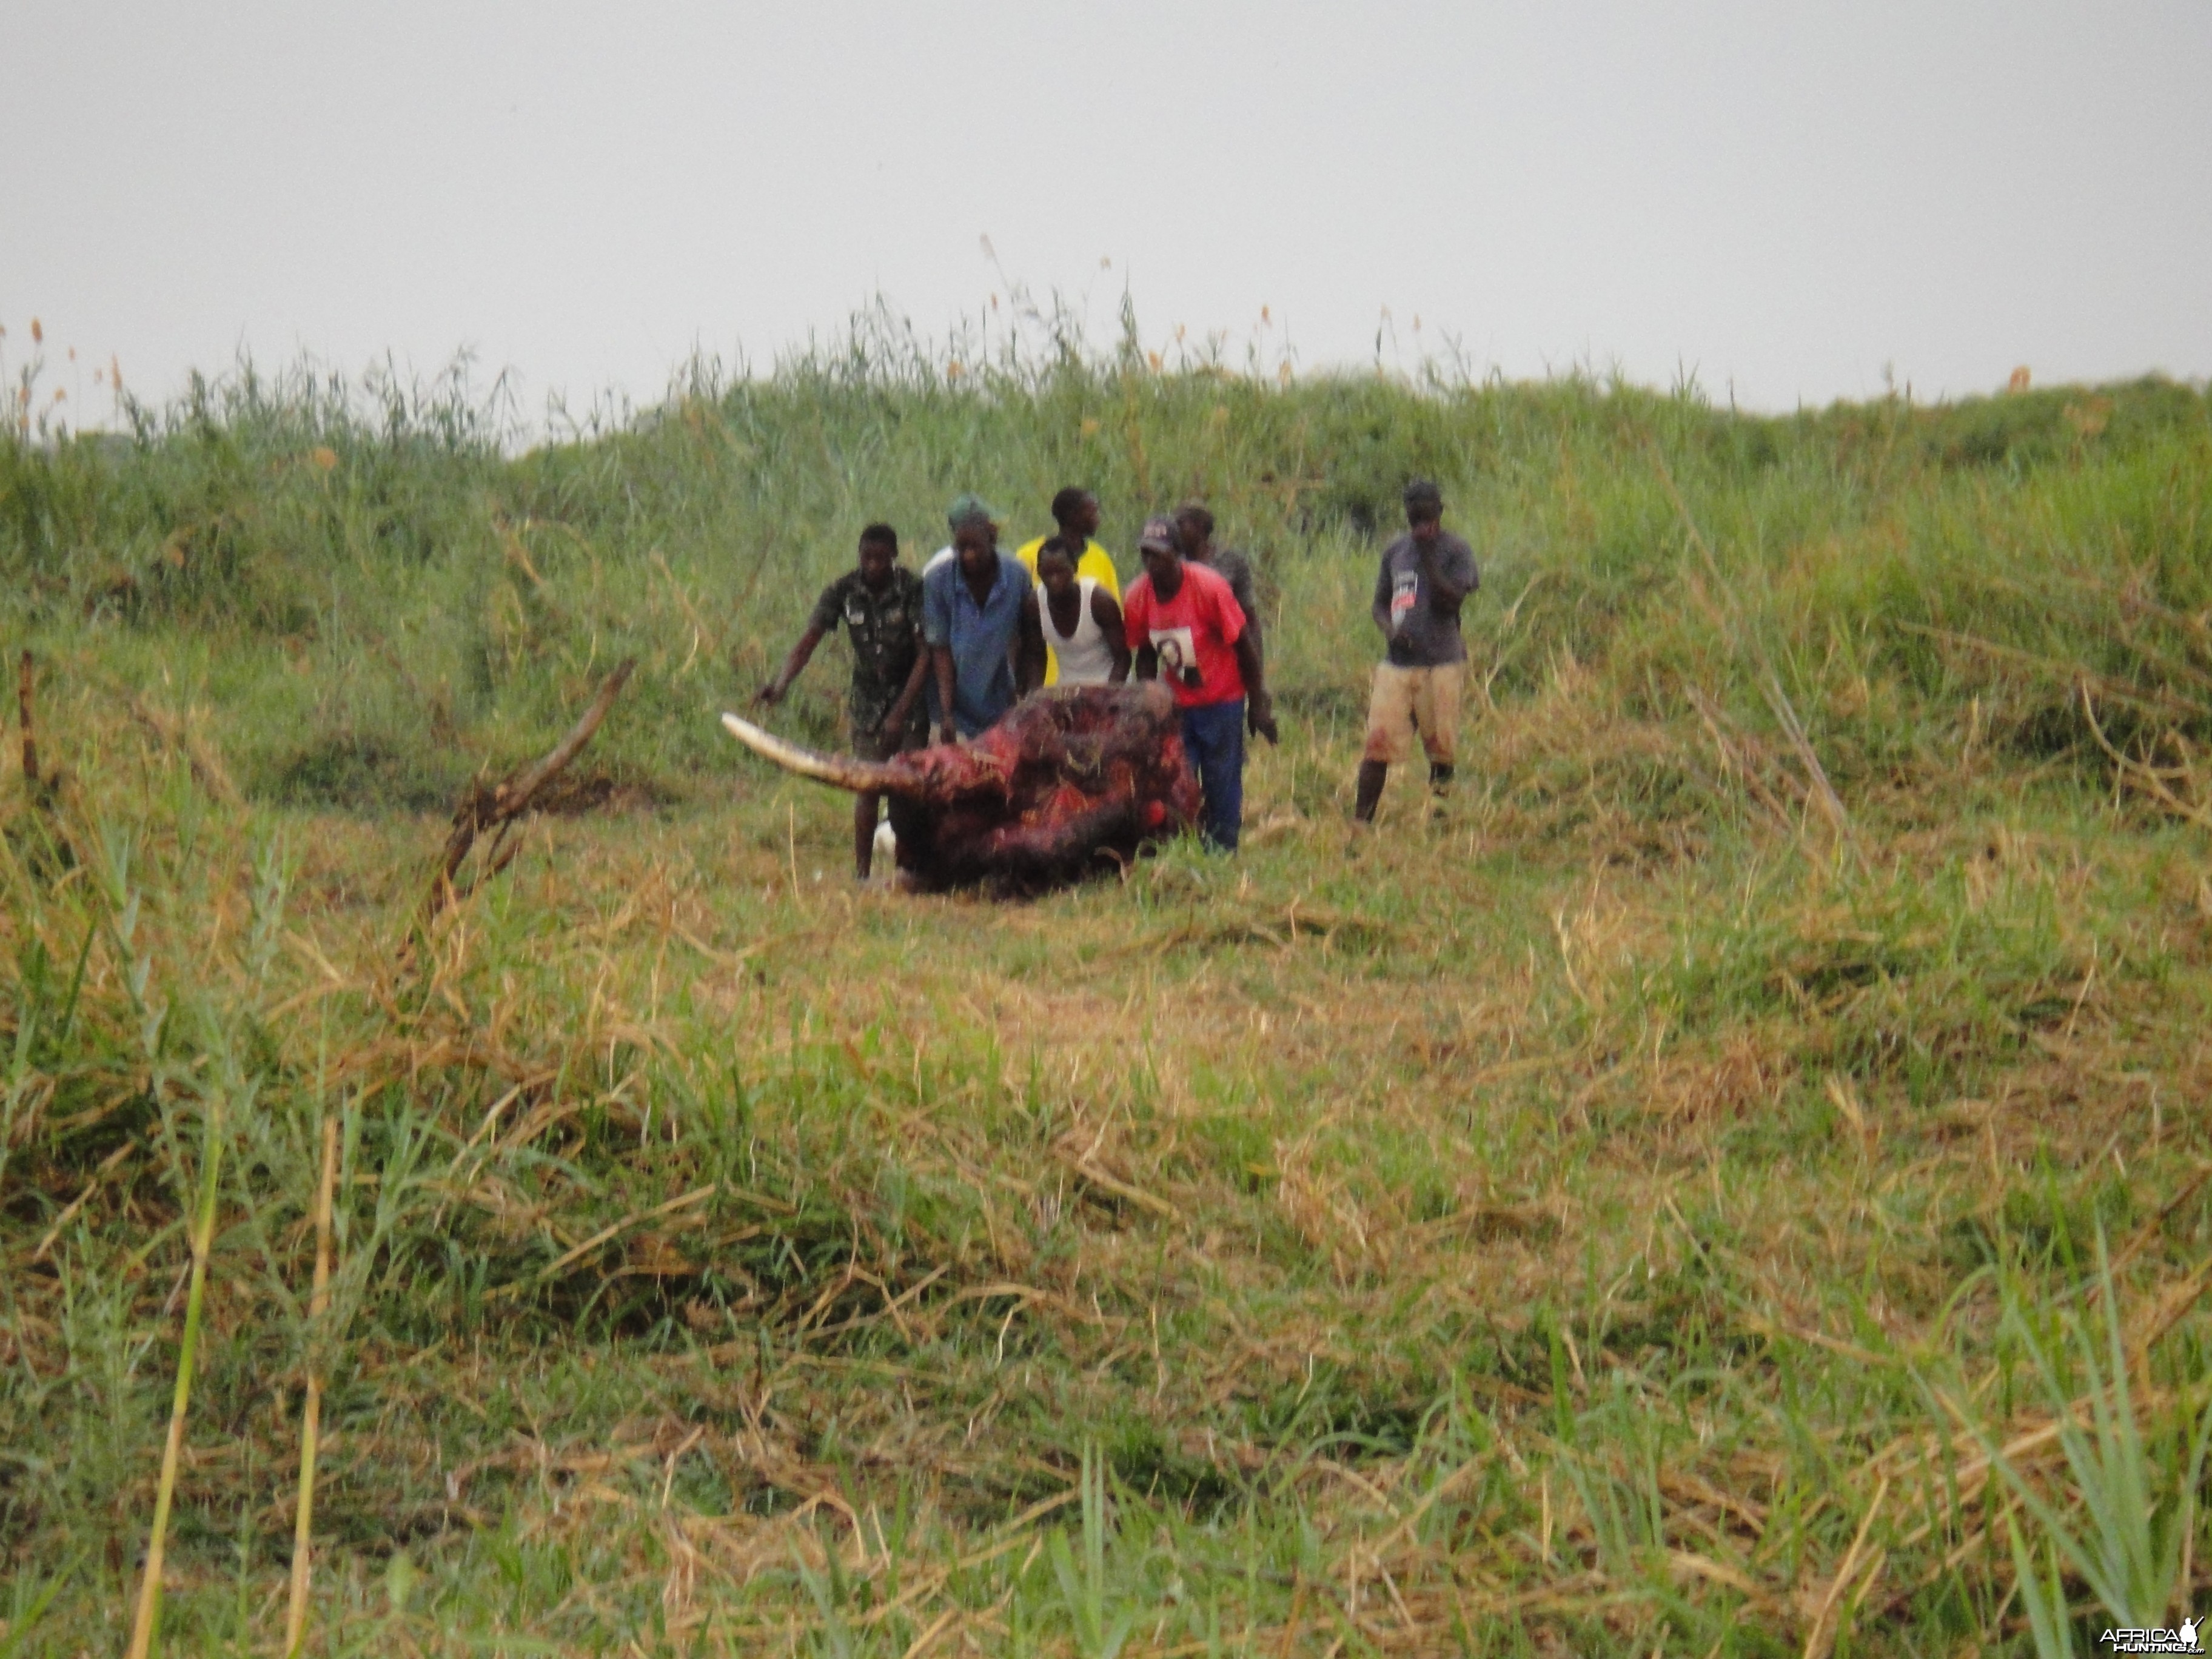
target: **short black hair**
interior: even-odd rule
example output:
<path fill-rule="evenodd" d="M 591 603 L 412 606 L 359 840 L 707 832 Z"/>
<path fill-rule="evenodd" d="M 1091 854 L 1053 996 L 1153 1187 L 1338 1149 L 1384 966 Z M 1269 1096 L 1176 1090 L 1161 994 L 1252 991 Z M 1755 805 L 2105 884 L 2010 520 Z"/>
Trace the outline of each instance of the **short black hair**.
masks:
<path fill-rule="evenodd" d="M 885 522 L 871 523 L 861 531 L 859 540 L 862 545 L 873 544 L 888 546 L 896 557 L 899 550 L 898 536 L 894 527 Z"/>
<path fill-rule="evenodd" d="M 1407 483 L 1402 493 L 1402 501 L 1409 515 L 1419 514 L 1424 516 L 1440 516 L 1443 506 L 1441 489 L 1435 483 L 1425 478 L 1415 478 Z"/>
<path fill-rule="evenodd" d="M 1073 566 L 1079 562 L 1079 556 L 1077 549 L 1064 536 L 1054 536 L 1044 540 L 1038 548 L 1036 557 L 1040 564 L 1048 554 L 1066 557 Z"/>
<path fill-rule="evenodd" d="M 1068 486 L 1057 492 L 1052 501 L 1050 510 L 1055 521 L 1064 526 L 1079 511 L 1085 501 L 1092 497 L 1093 492 L 1083 487 Z"/>
<path fill-rule="evenodd" d="M 1208 508 L 1200 502 L 1194 501 L 1187 502 L 1176 509 L 1174 516 L 1179 526 L 1186 522 L 1194 526 L 1200 539 L 1210 537 L 1215 527 L 1215 520 Z"/>

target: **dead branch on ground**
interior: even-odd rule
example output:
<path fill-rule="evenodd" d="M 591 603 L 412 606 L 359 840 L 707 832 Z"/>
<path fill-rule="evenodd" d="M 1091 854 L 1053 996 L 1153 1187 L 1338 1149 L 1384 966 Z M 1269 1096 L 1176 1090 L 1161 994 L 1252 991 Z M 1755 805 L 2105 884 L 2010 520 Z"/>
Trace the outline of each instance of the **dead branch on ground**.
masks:
<path fill-rule="evenodd" d="M 457 808 L 439 871 L 426 897 L 422 918 L 424 922 L 506 868 L 520 848 L 520 840 L 508 841 L 511 830 L 530 811 L 546 786 L 560 775 L 591 740 L 635 667 L 635 658 L 620 663 L 603 683 L 590 706 L 559 744 L 535 764 L 494 787 L 477 782 Z M 492 836 L 483 859 L 481 873 L 465 888 L 457 887 L 456 878 L 478 838 L 489 831 Z"/>
<path fill-rule="evenodd" d="M 2114 764 L 2122 784 L 2148 795 L 2166 811 L 2212 830 L 2212 812 L 2202 802 L 2206 793 L 2191 762 L 2186 743 L 2177 730 L 2166 732 L 2162 738 L 2179 753 L 2179 764 L 2161 768 L 2148 759 L 2138 759 L 2122 751 L 2109 738 L 2096 714 L 2089 678 L 2085 674 L 2077 682 L 2077 690 L 2086 721 L 2098 746 Z M 2154 756 L 2158 745 L 2154 743 L 2149 749 Z"/>

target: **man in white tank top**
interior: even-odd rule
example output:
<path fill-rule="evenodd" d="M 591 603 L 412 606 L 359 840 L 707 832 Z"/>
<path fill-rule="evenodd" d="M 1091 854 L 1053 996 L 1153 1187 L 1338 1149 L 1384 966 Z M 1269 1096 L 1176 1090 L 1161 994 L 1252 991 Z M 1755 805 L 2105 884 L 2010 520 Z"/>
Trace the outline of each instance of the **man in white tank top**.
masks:
<path fill-rule="evenodd" d="M 1036 563 L 1043 635 L 1058 662 L 1057 684 L 1065 686 L 1118 684 L 1127 679 L 1132 657 L 1126 642 L 1121 609 L 1113 596 L 1097 579 L 1076 575 L 1076 553 L 1064 538 L 1056 536 L 1043 542 L 1037 551 Z"/>

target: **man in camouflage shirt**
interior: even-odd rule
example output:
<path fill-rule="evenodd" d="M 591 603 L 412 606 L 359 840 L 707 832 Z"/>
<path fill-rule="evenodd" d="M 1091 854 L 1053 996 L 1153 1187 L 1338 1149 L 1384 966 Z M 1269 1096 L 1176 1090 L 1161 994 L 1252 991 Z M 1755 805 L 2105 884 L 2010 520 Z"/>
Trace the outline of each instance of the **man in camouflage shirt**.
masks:
<path fill-rule="evenodd" d="M 922 586 L 919 576 L 898 564 L 897 534 L 889 525 L 874 524 L 860 533 L 857 567 L 823 589 L 805 629 L 774 680 L 760 690 L 756 702 L 769 707 L 780 702 L 826 635 L 844 625 L 854 659 L 848 714 L 853 751 L 863 760 L 882 761 L 927 741 L 921 694 L 928 659 L 921 642 Z M 870 877 L 880 797 L 865 793 L 855 797 L 854 851 L 856 878 L 865 881 Z"/>

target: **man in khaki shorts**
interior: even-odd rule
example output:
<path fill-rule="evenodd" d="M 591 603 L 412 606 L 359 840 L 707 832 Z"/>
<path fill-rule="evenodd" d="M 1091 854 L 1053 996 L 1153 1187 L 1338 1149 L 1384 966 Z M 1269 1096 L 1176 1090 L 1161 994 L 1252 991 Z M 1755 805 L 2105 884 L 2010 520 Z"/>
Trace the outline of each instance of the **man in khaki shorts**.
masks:
<path fill-rule="evenodd" d="M 1382 553 L 1373 600 L 1373 616 L 1387 642 L 1387 659 L 1375 672 L 1355 804 L 1355 822 L 1371 823 L 1392 763 L 1410 760 L 1416 732 L 1429 760 L 1431 790 L 1442 796 L 1453 777 L 1461 699 L 1467 655 L 1459 621 L 1462 604 L 1480 584 L 1472 550 L 1463 539 L 1442 531 L 1442 493 L 1433 483 L 1416 479 L 1402 494 L 1409 529 Z"/>

